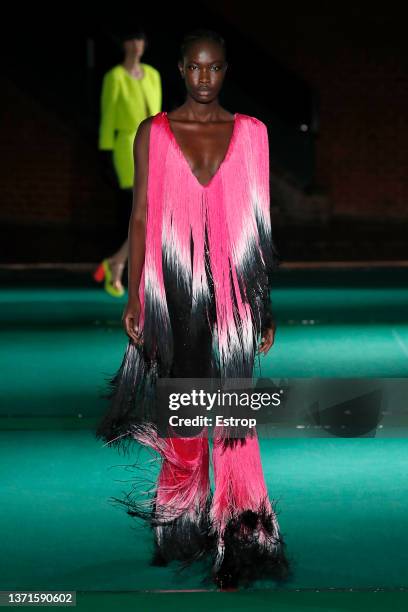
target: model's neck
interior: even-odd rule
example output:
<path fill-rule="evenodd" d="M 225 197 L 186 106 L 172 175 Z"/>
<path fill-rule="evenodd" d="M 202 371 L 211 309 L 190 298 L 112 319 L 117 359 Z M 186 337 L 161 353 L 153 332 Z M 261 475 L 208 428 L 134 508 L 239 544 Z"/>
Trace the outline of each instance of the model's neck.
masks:
<path fill-rule="evenodd" d="M 128 70 L 130 71 L 135 70 L 140 67 L 141 63 L 140 60 L 140 56 L 128 55 L 130 56 L 126 56 L 123 62 L 124 67 Z"/>
<path fill-rule="evenodd" d="M 218 117 L 222 109 L 217 98 L 208 103 L 202 103 L 198 102 L 189 96 L 183 106 L 186 113 L 189 117 L 190 120 L 203 121 L 201 122 L 212 121 Z"/>

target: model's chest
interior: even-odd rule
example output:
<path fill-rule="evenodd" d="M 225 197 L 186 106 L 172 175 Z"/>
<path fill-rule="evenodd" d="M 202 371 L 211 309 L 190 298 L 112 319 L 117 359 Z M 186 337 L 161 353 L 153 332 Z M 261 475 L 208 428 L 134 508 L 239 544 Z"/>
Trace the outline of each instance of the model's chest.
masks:
<path fill-rule="evenodd" d="M 185 124 L 175 121 L 171 121 L 170 125 L 176 144 L 190 167 L 191 171 L 202 185 L 206 184 L 214 177 L 227 155 L 232 139 L 234 128 L 234 122 L 224 122 L 206 125 L 194 124 Z"/>

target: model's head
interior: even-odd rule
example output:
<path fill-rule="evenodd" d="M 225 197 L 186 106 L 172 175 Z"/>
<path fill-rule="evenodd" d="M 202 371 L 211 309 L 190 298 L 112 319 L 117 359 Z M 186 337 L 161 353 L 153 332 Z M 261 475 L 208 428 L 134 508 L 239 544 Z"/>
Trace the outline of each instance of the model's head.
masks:
<path fill-rule="evenodd" d="M 227 67 L 225 41 L 219 34 L 210 30 L 199 29 L 189 33 L 183 39 L 180 50 L 180 59 L 178 65 L 181 75 L 184 80 L 188 94 L 197 102 L 208 103 L 214 100 L 218 95 L 222 87 Z"/>
<path fill-rule="evenodd" d="M 147 39 L 146 35 L 144 31 L 140 29 L 136 29 L 122 35 L 121 40 L 123 52 L 124 52 L 126 56 L 131 56 L 140 60 L 147 46 Z"/>

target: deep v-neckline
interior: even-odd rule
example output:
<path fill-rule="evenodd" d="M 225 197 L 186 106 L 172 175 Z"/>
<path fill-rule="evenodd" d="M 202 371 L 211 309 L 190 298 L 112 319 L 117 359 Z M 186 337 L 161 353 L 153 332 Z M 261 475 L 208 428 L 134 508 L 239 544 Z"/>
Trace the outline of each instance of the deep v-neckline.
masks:
<path fill-rule="evenodd" d="M 234 142 L 236 137 L 239 113 L 234 113 L 234 119 L 232 132 L 229 141 L 226 152 L 215 172 L 207 183 L 202 184 L 194 173 L 180 145 L 179 144 L 171 127 L 167 112 L 164 111 L 163 113 L 170 138 L 179 154 L 188 168 L 191 174 L 201 188 L 207 189 L 218 175 L 222 167 L 230 156 L 232 151 Z"/>

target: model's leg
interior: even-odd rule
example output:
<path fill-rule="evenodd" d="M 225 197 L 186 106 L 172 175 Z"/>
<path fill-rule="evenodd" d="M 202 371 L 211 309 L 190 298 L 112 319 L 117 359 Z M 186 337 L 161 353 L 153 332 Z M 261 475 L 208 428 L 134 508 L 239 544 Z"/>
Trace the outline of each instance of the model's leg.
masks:
<path fill-rule="evenodd" d="M 153 564 L 160 565 L 175 559 L 187 562 L 194 560 L 209 550 L 212 539 L 209 535 L 209 510 L 211 493 L 209 475 L 209 452 L 207 432 L 203 429 L 198 436 L 190 437 L 161 437 L 153 424 L 134 425 L 132 431 L 133 439 L 155 451 L 154 461 L 160 461 L 160 470 L 156 483 L 149 483 L 147 498 L 140 497 L 140 486 L 136 486 L 123 502 L 126 506 L 130 515 L 148 520 L 154 530 L 155 550 Z M 139 464 L 135 464 L 135 468 L 144 468 Z M 143 476 L 143 487 L 147 484 Z"/>
<path fill-rule="evenodd" d="M 230 440 L 226 443 L 219 428 L 214 434 L 212 459 L 214 472 L 215 490 L 210 514 L 211 518 L 212 530 L 217 539 L 217 549 L 214 567 L 214 580 L 221 587 L 235 586 L 263 576 L 281 580 L 286 578 L 288 571 L 288 564 L 284 551 L 284 542 L 279 530 L 276 514 L 269 499 L 262 468 L 258 439 L 255 428 L 253 437 L 248 435 L 245 439 Z"/>
<path fill-rule="evenodd" d="M 200 435 L 192 437 L 170 437 L 165 440 L 166 448 L 159 477 L 157 482 L 156 515 L 159 518 L 171 517 L 166 525 L 159 525 L 155 528 L 156 544 L 156 560 L 179 558 L 186 561 L 199 557 L 210 549 L 212 540 L 209 536 L 209 508 L 210 504 L 209 451 L 207 432 L 204 428 Z M 211 358 L 212 339 L 209 327 L 204 321 L 197 336 L 192 340 L 188 322 L 189 312 L 188 306 L 176 305 L 169 300 L 169 309 L 174 339 L 174 352 L 173 363 L 170 374 L 170 378 L 200 378 L 208 375 Z"/>
<path fill-rule="evenodd" d="M 118 190 L 118 227 L 120 236 L 127 237 L 128 235 L 129 223 L 132 210 L 133 202 L 133 188 L 123 188 Z"/>
<path fill-rule="evenodd" d="M 125 268 L 128 257 L 128 233 L 129 221 L 132 208 L 133 194 L 132 189 L 118 189 L 120 227 L 124 230 L 120 233 L 127 238 L 113 254 L 105 258 L 97 268 L 93 275 L 95 281 L 100 282 L 104 281 L 105 290 L 111 295 L 115 297 L 121 297 L 124 293 L 124 288 L 122 282 L 123 273 Z"/>
<path fill-rule="evenodd" d="M 122 278 L 128 257 L 128 234 L 129 222 L 132 208 L 133 198 L 133 190 L 128 188 L 118 189 L 118 215 L 119 227 L 121 235 L 126 236 L 126 240 L 121 245 L 118 250 L 107 258 L 112 274 L 112 278 L 111 283 L 115 289 L 121 290 L 123 289 Z"/>
<path fill-rule="evenodd" d="M 205 436 L 189 438 L 169 438 L 165 441 L 167 445 L 162 454 L 162 465 L 157 484 L 157 489 L 153 514 L 153 523 L 155 535 L 155 554 L 153 560 L 154 564 L 163 564 L 174 559 L 189 562 L 200 557 L 210 549 L 210 543 L 208 518 L 210 491 L 210 486 L 208 468 L 209 461 L 208 440 Z"/>
<path fill-rule="evenodd" d="M 128 256 L 128 240 L 126 240 L 116 252 L 111 256 L 107 258 L 111 272 L 111 284 L 116 290 L 120 291 L 124 291 L 123 283 L 122 282 L 123 274 Z"/>
<path fill-rule="evenodd" d="M 128 239 L 126 239 L 124 243 L 120 246 L 118 250 L 108 258 L 112 265 L 115 264 L 120 264 L 125 265 L 128 257 Z"/>

